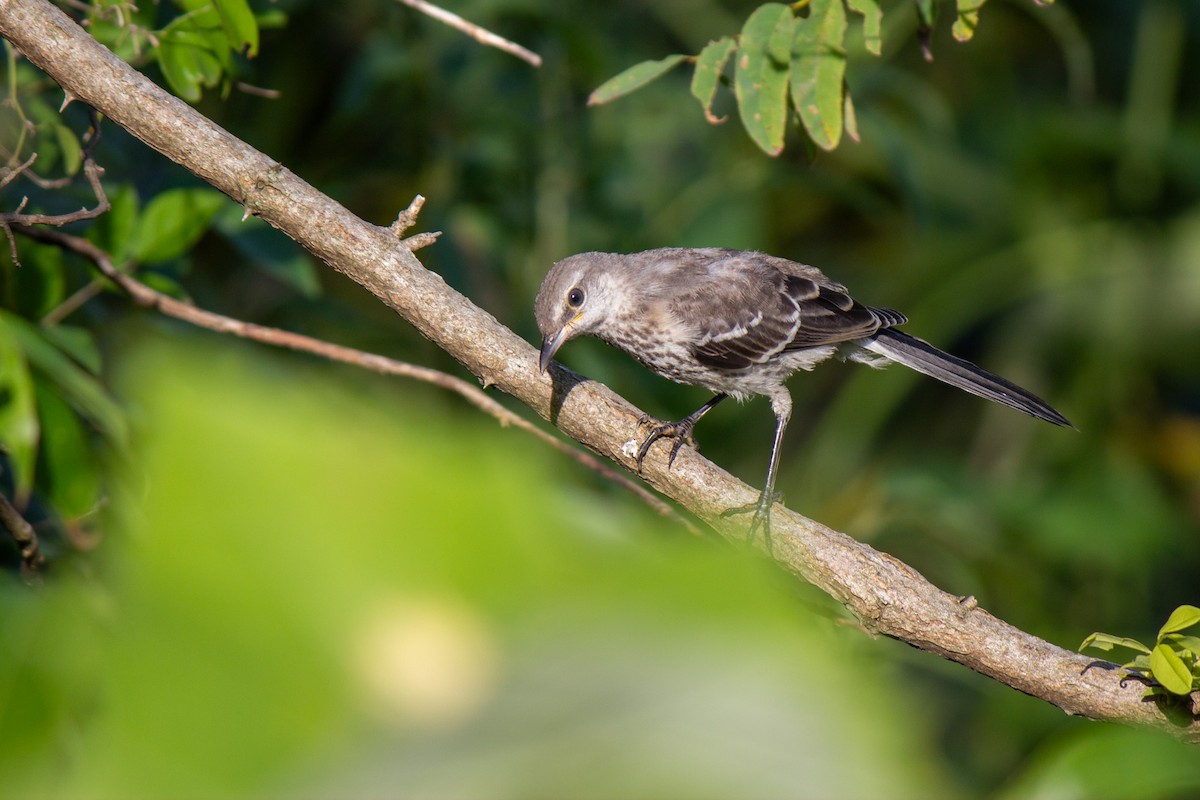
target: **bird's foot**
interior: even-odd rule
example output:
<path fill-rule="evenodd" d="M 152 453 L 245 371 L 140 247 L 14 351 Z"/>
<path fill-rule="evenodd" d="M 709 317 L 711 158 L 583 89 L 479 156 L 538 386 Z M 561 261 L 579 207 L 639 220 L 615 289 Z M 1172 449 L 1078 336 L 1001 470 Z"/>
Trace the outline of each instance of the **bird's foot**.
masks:
<path fill-rule="evenodd" d="M 782 500 L 782 495 L 778 492 L 773 492 L 769 494 L 764 490 L 760 495 L 757 501 L 743 506 L 733 507 L 722 512 L 720 516 L 724 518 L 753 511 L 753 515 L 746 541 L 748 545 L 753 543 L 756 532 L 760 527 L 763 532 L 766 549 L 769 554 L 772 550 L 772 541 L 770 529 L 770 511 L 774 504 Z"/>
<path fill-rule="evenodd" d="M 662 423 L 655 420 L 650 416 L 643 414 L 639 420 L 639 425 L 646 425 L 654 423 L 647 436 L 637 451 L 636 461 L 637 471 L 641 472 L 643 462 L 653 443 L 661 438 L 669 438 L 674 440 L 668 459 L 668 470 L 672 466 L 678 452 L 685 443 L 698 450 L 698 448 L 692 434 L 696 419 L 691 416 L 685 418 L 677 422 Z"/>

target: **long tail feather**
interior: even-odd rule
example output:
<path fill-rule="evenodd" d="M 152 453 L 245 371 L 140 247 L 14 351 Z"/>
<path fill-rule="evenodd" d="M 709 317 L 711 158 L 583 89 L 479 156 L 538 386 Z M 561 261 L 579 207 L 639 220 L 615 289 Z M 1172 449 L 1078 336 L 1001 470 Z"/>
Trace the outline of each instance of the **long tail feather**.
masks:
<path fill-rule="evenodd" d="M 862 346 L 910 368 L 980 397 L 1005 405 L 1056 425 L 1067 427 L 1074 427 L 1065 417 L 1045 402 L 1026 390 L 970 362 L 945 352 L 918 338 L 891 328 L 878 330 L 876 335 Z"/>

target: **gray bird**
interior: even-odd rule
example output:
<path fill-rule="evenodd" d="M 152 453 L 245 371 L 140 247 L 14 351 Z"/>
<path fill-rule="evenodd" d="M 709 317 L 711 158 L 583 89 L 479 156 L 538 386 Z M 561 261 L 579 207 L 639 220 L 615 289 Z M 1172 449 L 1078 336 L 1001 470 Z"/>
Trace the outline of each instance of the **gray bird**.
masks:
<path fill-rule="evenodd" d="M 777 498 L 775 487 L 781 445 L 793 403 L 784 381 L 797 370 L 808 370 L 835 355 L 878 367 L 894 361 L 964 390 L 1060 426 L 1072 426 L 1065 417 L 1033 394 L 1000 377 L 895 328 L 908 320 L 897 311 L 860 305 L 841 286 L 813 267 L 761 253 L 715 248 L 663 248 L 628 255 L 594 252 L 573 255 L 556 263 L 545 277 L 535 300 L 535 315 L 543 340 L 538 367 L 544 373 L 561 345 L 578 336 L 591 335 L 623 350 L 653 372 L 680 383 L 704 387 L 717 395 L 681 421 L 654 425 L 636 453 L 638 470 L 653 443 L 663 437 L 674 439 L 669 465 L 684 442 L 689 441 L 696 421 L 728 396 L 743 400 L 755 394 L 769 397 L 777 423 L 765 486 L 756 504 L 726 513 L 754 510 L 749 536 L 761 525 L 769 539 L 769 510 Z"/>

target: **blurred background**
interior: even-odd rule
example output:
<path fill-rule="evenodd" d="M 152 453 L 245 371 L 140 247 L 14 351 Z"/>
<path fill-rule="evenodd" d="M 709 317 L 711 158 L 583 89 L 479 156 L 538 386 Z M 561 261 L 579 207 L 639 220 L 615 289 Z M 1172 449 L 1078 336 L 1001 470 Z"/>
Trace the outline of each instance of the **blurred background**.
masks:
<path fill-rule="evenodd" d="M 811 797 L 1180 798 L 1200 796 L 1200 757 L 1160 735 L 1080 721 L 936 657 L 861 634 L 834 603 L 749 554 L 659 520 L 629 495 L 441 391 L 220 337 L 140 310 L 111 290 L 60 310 L 92 277 L 83 263 L 18 238 L 22 268 L 4 259 L 3 325 L 63 329 L 55 344 L 85 362 L 111 407 L 85 414 L 76 395 L 54 401 L 55 371 L 30 355 L 43 436 L 27 510 L 48 558 L 38 587 L 21 582 L 17 549 L 0 542 L 0 794 L 19 796 Z M 268 91 L 206 91 L 198 109 L 371 222 L 387 225 L 417 192 L 428 197 L 418 228 L 446 232 L 421 261 L 533 343 L 532 297 L 550 264 L 571 252 L 679 246 L 754 248 L 819 266 L 863 302 L 904 310 L 910 331 L 1034 390 L 1079 427 L 1059 431 L 906 371 L 833 364 L 797 378 L 780 485 L 790 507 L 900 557 L 948 592 L 974 596 L 995 615 L 1068 649 L 1096 629 L 1150 641 L 1173 607 L 1200 599 L 1200 86 L 1200 6 L 1181 0 L 987 3 L 971 43 L 953 41 L 947 5 L 924 60 L 913 3 L 886 3 L 882 58 L 851 48 L 847 73 L 862 139 L 818 155 L 792 129 L 781 157 L 767 158 L 742 131 L 727 89 L 715 105 L 726 125 L 707 124 L 681 70 L 605 107 L 585 109 L 587 93 L 624 68 L 736 33 L 756 2 L 600 3 L 462 0 L 446 7 L 543 55 L 539 70 L 389 0 L 265 2 L 260 54 L 230 65 L 237 80 Z M 465 375 L 465 371 L 357 285 L 332 272 L 167 161 L 106 122 L 98 151 L 115 212 L 77 233 L 138 258 L 142 280 L 215 311 Z M 708 399 L 704 391 L 670 384 L 597 341 L 576 341 L 558 357 L 656 416 L 676 419 Z M 774 419 L 764 400 L 718 407 L 696 432 L 705 455 L 757 486 L 765 473 Z M 190 198 L 205 222 L 166 242 L 152 241 L 155 198 Z M 5 76 L 25 88 L 29 113 L 62 100 L 47 79 L 10 57 Z M 70 200 L 25 182 L 3 189 L 5 211 L 25 196 L 58 211 L 88 201 L 80 181 Z M 78 134 L 88 123 L 77 104 L 60 119 Z M 12 457 L 3 459 L 2 489 L 13 493 Z"/>

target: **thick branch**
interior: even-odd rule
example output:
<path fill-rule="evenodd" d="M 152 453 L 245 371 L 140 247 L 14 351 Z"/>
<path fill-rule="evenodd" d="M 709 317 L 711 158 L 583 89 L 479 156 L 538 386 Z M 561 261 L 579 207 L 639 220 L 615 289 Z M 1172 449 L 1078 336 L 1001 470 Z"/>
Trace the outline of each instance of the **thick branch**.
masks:
<path fill-rule="evenodd" d="M 515 414 L 476 386 L 453 375 L 291 332 L 247 322 L 199 308 L 157 291 L 118 269 L 107 253 L 87 239 L 51 229 L 14 225 L 14 232 L 73 252 L 89 260 L 102 275 L 127 294 L 136 304 L 203 328 L 275 346 L 301 351 L 387 375 L 415 379 L 456 393 L 504 426 L 513 426 L 531 435 L 607 479 L 613 481 L 645 502 L 658 513 L 681 523 L 694 534 L 700 535 L 695 526 L 658 497 L 624 475 L 618 474 L 605 463 L 589 453 L 575 449 Z M 98 283 L 90 283 L 86 287 L 97 287 Z"/>
<path fill-rule="evenodd" d="M 626 444 L 637 438 L 639 411 L 604 387 L 557 366 L 548 378 L 538 374 L 536 350 L 425 268 L 389 229 L 364 222 L 281 166 L 218 127 L 123 63 L 45 0 L 0 0 L 0 33 L 72 95 L 93 106 L 144 142 L 220 189 L 335 268 L 368 289 L 484 381 L 516 397 L 587 447 L 629 468 L 633 466 Z M 1021 691 L 1052 703 L 1070 714 L 1157 726 L 1185 739 L 1200 742 L 1195 705 L 1183 719 L 1169 718 L 1158 705 L 1141 701 L 1142 687 L 1131 681 L 1124 686 L 1109 666 L 1040 640 L 935 587 L 900 561 L 786 509 L 778 508 L 772 513 L 773 559 L 839 600 L 872 630 L 961 663 Z M 741 520 L 720 518 L 722 510 L 750 503 L 758 493 L 686 447 L 669 472 L 661 450 L 652 452 L 643 469 L 648 482 L 730 537 L 745 536 Z"/>

